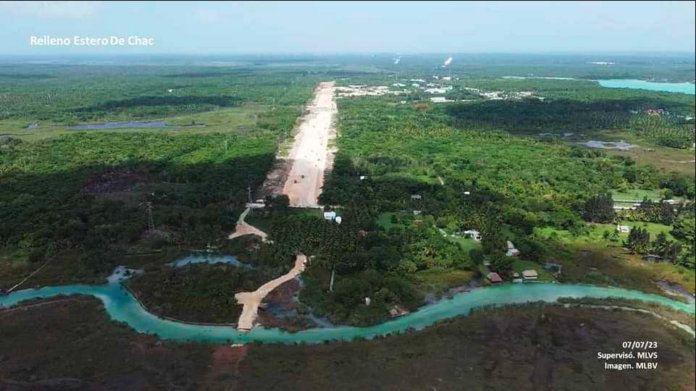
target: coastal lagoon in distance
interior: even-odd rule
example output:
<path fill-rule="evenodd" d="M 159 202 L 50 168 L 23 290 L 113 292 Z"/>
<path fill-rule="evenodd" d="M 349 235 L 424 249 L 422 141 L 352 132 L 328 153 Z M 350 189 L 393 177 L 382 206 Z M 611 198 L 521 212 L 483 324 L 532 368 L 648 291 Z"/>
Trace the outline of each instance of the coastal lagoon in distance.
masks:
<path fill-rule="evenodd" d="M 613 79 L 611 80 L 598 80 L 599 84 L 604 87 L 613 88 L 617 88 L 638 89 L 654 91 L 676 93 L 680 93 L 692 95 L 695 95 L 695 84 L 685 82 L 683 83 L 671 83 L 651 82 L 642 80 L 622 79 Z"/>

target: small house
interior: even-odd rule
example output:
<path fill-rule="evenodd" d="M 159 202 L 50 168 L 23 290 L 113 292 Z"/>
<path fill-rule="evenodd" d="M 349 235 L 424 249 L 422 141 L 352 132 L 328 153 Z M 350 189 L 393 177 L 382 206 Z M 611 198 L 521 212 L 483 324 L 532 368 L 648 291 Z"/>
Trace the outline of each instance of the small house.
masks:
<path fill-rule="evenodd" d="M 337 215 L 335 211 L 331 211 L 327 212 L 325 210 L 324 215 L 324 219 L 329 221 L 333 221 L 336 219 Z"/>
<path fill-rule="evenodd" d="M 657 262 L 661 260 L 661 258 L 659 255 L 655 254 L 647 254 L 643 256 L 643 260 L 650 262 Z"/>
<path fill-rule="evenodd" d="M 621 233 L 629 233 L 630 231 L 630 227 L 626 225 L 617 225 L 617 229 L 616 230 Z"/>
<path fill-rule="evenodd" d="M 522 273 L 523 278 L 526 280 L 535 280 L 538 278 L 538 274 L 536 271 L 536 270 L 531 269 L 529 270 L 524 270 Z"/>
<path fill-rule="evenodd" d="M 463 232 L 463 233 L 476 241 L 481 241 L 482 239 L 480 232 L 476 230 L 467 230 Z"/>
<path fill-rule="evenodd" d="M 419 194 L 414 194 L 412 195 L 411 196 L 411 200 L 421 200 L 422 198 L 423 197 Z"/>
<path fill-rule="evenodd" d="M 519 250 L 515 248 L 514 244 L 510 241 L 507 241 L 507 249 L 506 256 L 514 256 L 516 257 L 520 255 L 520 251 Z"/>
<path fill-rule="evenodd" d="M 409 311 L 398 305 L 393 306 L 389 311 L 391 317 L 399 317 L 405 315 L 409 313 Z"/>
<path fill-rule="evenodd" d="M 491 272 L 485 277 L 493 284 L 501 283 L 504 281 L 503 280 L 499 275 L 499 274 L 495 272 Z"/>

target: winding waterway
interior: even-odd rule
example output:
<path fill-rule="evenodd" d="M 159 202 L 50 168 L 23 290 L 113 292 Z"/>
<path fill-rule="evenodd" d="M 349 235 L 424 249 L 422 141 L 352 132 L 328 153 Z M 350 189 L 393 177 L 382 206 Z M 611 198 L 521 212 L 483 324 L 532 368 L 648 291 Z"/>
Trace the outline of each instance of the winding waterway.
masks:
<path fill-rule="evenodd" d="M 75 285 L 22 290 L 0 298 L 0 306 L 11 306 L 25 300 L 39 298 L 47 298 L 59 295 L 81 294 L 94 296 L 102 301 L 108 314 L 113 320 L 126 323 L 138 332 L 158 335 L 161 339 L 185 341 L 183 340 L 218 343 L 245 343 L 254 341 L 288 343 L 300 342 L 311 343 L 319 343 L 329 340 L 351 340 L 357 338 L 372 338 L 406 331 L 410 329 L 420 330 L 442 320 L 468 314 L 470 310 L 486 306 L 513 304 L 541 301 L 546 302 L 555 302 L 561 297 L 579 298 L 584 297 L 633 299 L 657 303 L 691 314 L 695 313 L 694 303 L 686 304 L 657 295 L 617 288 L 582 285 L 535 283 L 531 284 L 509 284 L 480 289 L 455 295 L 450 299 L 426 306 L 412 313 L 379 325 L 363 328 L 342 326 L 331 328 L 317 328 L 294 333 L 290 333 L 277 329 L 253 328 L 249 333 L 242 333 L 232 326 L 216 326 L 187 324 L 161 319 L 145 310 L 131 294 L 121 285 L 120 278 L 113 278 L 109 283 L 97 286 Z"/>

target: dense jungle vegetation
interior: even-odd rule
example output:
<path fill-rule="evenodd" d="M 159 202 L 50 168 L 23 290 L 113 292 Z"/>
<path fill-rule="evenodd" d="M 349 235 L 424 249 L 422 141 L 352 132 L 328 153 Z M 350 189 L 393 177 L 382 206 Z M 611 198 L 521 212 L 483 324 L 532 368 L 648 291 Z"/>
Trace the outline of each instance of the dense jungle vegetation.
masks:
<path fill-rule="evenodd" d="M 0 71 L 0 120 L 22 119 L 29 123 L 46 121 L 70 124 L 110 120 L 128 120 L 205 112 L 219 108 L 246 104 L 298 106 L 306 103 L 313 89 L 312 77 L 304 70 L 275 70 L 235 69 L 219 72 L 202 67 L 100 66 L 79 66 L 48 65 L 44 66 L 5 66 Z"/>
<path fill-rule="evenodd" d="M 485 111 L 474 104 L 424 108 L 417 104 L 399 104 L 388 98 L 354 98 L 340 100 L 340 136 L 335 168 L 322 196 L 325 204 L 347 206 L 347 221 L 351 221 L 350 212 L 357 210 L 372 217 L 358 219 L 358 229 L 367 232 L 358 244 L 335 256 L 327 255 L 331 268 L 337 270 L 336 291 L 328 296 L 319 294 L 326 286 L 326 278 L 318 271 L 308 273 L 308 283 L 301 298 L 341 320 L 359 324 L 384 320 L 389 305 L 400 304 L 409 307 L 416 295 L 408 287 L 416 287 L 418 273 L 433 270 L 498 271 L 502 276 L 511 273 L 515 261 L 503 255 L 506 241 L 510 239 L 521 252 L 522 259 L 541 263 L 558 255 L 560 242 L 535 233 L 535 228 L 548 227 L 558 231 L 571 231 L 577 238 L 587 235 L 588 224 L 595 222 L 613 224 L 627 218 L 637 221 L 657 221 L 667 224 L 665 230 L 679 232 L 677 241 L 667 240 L 663 234 L 653 237 L 656 242 L 637 253 L 655 252 L 670 262 L 692 270 L 694 266 L 694 235 L 670 226 L 675 219 L 693 223 L 694 184 L 688 176 L 638 165 L 629 158 L 609 156 L 601 151 L 569 146 L 558 141 L 516 136 L 493 129 L 505 127 L 490 123 L 489 117 L 472 115 L 469 122 L 461 121 L 456 114 L 470 110 L 476 113 Z M 654 206 L 648 201 L 630 216 L 615 214 L 610 194 L 607 202 L 592 201 L 607 192 L 630 188 L 663 190 L 663 194 L 690 200 L 682 207 Z M 466 250 L 452 241 L 450 234 L 476 228 L 482 235 L 481 249 Z M 410 216 L 387 230 L 375 227 L 375 221 L 384 212 L 403 212 Z M 361 303 L 364 296 L 388 303 L 379 310 Z M 404 288 L 391 289 L 382 282 L 387 278 L 398 279 Z M 552 112 L 546 126 L 559 124 Z M 633 252 L 635 247 L 630 236 L 625 242 Z M 499 107 L 514 107 L 515 103 L 502 102 Z M 369 321 L 364 313 L 370 311 L 374 317 Z M 543 118 L 541 109 L 534 116 Z M 479 103 L 484 108 L 491 104 Z"/>
<path fill-rule="evenodd" d="M 407 95 L 339 99 L 337 155 L 320 201 L 343 217 L 340 225 L 308 213 L 289 210 L 286 197 L 268 198 L 268 208 L 249 217 L 270 234 L 272 242 L 226 241 L 247 198 L 247 187 L 258 188 L 274 161 L 277 149 L 290 133 L 318 81 L 336 79 L 339 84 L 392 85 L 397 68 L 386 58 L 335 57 L 300 61 L 293 66 L 269 66 L 265 59 L 233 67 L 116 65 L 98 66 L 47 65 L 30 67 L 11 65 L 0 68 L 0 281 L 7 286 L 48 259 L 74 258 L 67 282 L 97 281 L 123 261 L 123 255 L 214 246 L 241 252 L 266 275 L 248 276 L 229 270 L 216 275 L 215 268 L 153 269 L 139 283 L 152 288 L 163 279 L 169 285 L 144 292 L 154 302 L 168 303 L 170 298 L 154 298 L 154 291 L 176 293 L 178 287 L 200 293 L 189 304 L 211 296 L 209 312 L 228 304 L 224 296 L 243 287 L 247 278 L 255 284 L 290 267 L 296 250 L 312 256 L 299 298 L 317 314 L 337 323 L 364 325 L 388 320 L 391 310 L 410 311 L 456 287 L 486 282 L 481 278 L 493 270 L 508 280 L 527 267 L 539 271 L 540 279 L 618 285 L 651 291 L 656 289 L 650 281 L 678 277 L 681 285 L 694 285 L 694 176 L 649 165 L 632 157 L 579 146 L 574 142 L 596 136 L 646 140 L 650 147 L 690 152 L 694 141 L 694 96 L 601 88 L 589 78 L 645 78 L 680 81 L 693 79 L 693 63 L 674 61 L 659 66 L 645 62 L 601 69 L 564 57 L 553 64 L 537 59 L 472 57 L 445 71 L 432 57 L 418 58 L 398 69 L 400 79 L 453 75 L 455 79 L 437 84 L 452 87 L 449 97 L 467 101 L 434 105 L 422 91 Z M 199 124 L 204 128 L 95 131 L 69 131 L 68 124 L 132 120 L 162 120 L 178 125 Z M 625 249 L 632 263 L 581 264 L 576 255 L 590 245 L 600 254 L 610 246 Z M 234 306 L 218 316 L 168 307 L 160 312 L 189 319 L 221 321 L 235 317 Z M 616 194 L 642 191 L 650 194 L 635 210 L 615 211 Z M 533 98 L 485 100 L 471 90 L 512 92 L 533 91 Z M 585 80 L 504 79 L 500 76 L 528 74 L 571 77 Z M 543 269 L 547 260 L 564 265 L 564 275 L 555 277 Z M 199 285 L 199 279 L 217 281 L 212 296 Z M 508 240 L 521 252 L 520 258 L 505 256 Z M 659 255 L 660 264 L 645 264 L 640 255 Z M 468 238 L 462 231 L 480 230 L 482 242 Z M 631 233 L 616 233 L 616 224 L 630 224 Z M 152 205 L 154 229 L 148 229 L 148 203 Z M 222 289 L 222 274 L 238 282 Z M 636 271 L 638 263 L 653 274 L 648 278 Z"/>
<path fill-rule="evenodd" d="M 3 259 L 0 280 L 15 281 L 18 276 L 48 260 L 67 254 L 80 260 L 74 273 L 76 281 L 107 275 L 125 254 L 201 247 L 218 244 L 231 231 L 247 199 L 246 187 L 258 188 L 272 165 L 279 143 L 290 136 L 303 104 L 310 99 L 316 80 L 302 79 L 302 72 L 267 77 L 264 72 L 231 72 L 202 79 L 168 68 L 59 67 L 47 66 L 40 69 L 51 77 L 15 78 L 0 86 L 3 103 L 0 129 L 13 130 L 18 122 L 26 124 L 45 119 L 38 128 L 13 131 L 10 136 L 0 136 L 0 253 Z M 186 123 L 186 118 L 203 119 L 209 128 L 186 130 L 69 131 L 63 126 L 78 121 L 131 119 L 143 115 L 159 118 L 173 112 L 184 115 L 172 121 Z M 148 227 L 148 202 L 152 205 L 154 229 Z M 166 87 L 189 89 L 180 94 L 167 92 Z M 190 117 L 185 115 L 201 110 L 214 111 Z M 206 81 L 185 87 L 192 79 Z M 228 105 L 240 107 L 228 111 Z"/>

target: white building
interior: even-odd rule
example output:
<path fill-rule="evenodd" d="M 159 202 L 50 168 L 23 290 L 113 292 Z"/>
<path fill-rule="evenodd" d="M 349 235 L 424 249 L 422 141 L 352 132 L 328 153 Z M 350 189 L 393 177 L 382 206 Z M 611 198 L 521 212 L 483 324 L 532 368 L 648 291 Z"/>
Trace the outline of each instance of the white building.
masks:
<path fill-rule="evenodd" d="M 535 280 L 538 278 L 538 274 L 535 270 L 531 269 L 530 270 L 526 270 L 522 272 L 523 278 L 526 280 Z"/>
<path fill-rule="evenodd" d="M 514 244 L 510 241 L 507 241 L 507 250 L 506 255 L 509 256 L 518 256 L 520 255 L 520 251 L 519 250 L 515 248 Z"/>
<path fill-rule="evenodd" d="M 444 97 L 431 97 L 430 100 L 431 102 L 436 103 L 444 103 L 455 102 L 452 100 L 450 100 Z"/>
<path fill-rule="evenodd" d="M 616 230 L 621 233 L 629 233 L 630 231 L 630 227 L 625 225 L 617 225 L 617 229 Z"/>
<path fill-rule="evenodd" d="M 324 214 L 324 218 L 325 220 L 334 221 L 337 217 L 337 215 L 335 211 L 326 212 L 325 210 Z"/>
<path fill-rule="evenodd" d="M 476 241 L 481 241 L 482 239 L 480 232 L 476 230 L 467 230 L 463 232 L 463 233 Z"/>

